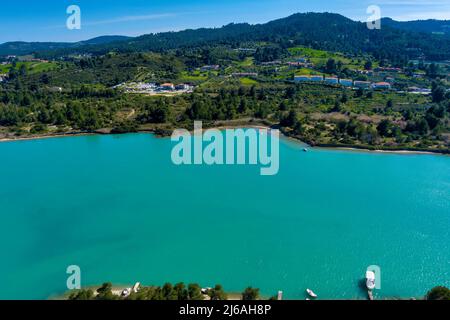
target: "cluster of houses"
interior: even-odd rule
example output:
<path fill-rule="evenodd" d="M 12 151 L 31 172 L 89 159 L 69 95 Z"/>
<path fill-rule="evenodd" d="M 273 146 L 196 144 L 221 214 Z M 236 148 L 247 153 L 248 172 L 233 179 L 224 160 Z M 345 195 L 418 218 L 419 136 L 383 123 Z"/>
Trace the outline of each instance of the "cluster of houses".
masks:
<path fill-rule="evenodd" d="M 310 75 L 312 76 L 304 75 L 299 76 L 295 76 L 294 79 L 295 82 L 309 82 L 329 84 L 340 85 L 346 87 L 367 89 L 382 90 L 387 90 L 391 89 L 391 84 L 388 82 L 381 82 L 373 83 L 369 81 L 355 81 L 351 79 L 342 79 L 335 77 L 325 77 L 321 75 Z"/>
<path fill-rule="evenodd" d="M 119 88 L 124 90 L 125 92 L 130 93 L 155 94 L 162 93 L 188 93 L 193 92 L 194 86 L 187 84 L 182 84 L 164 83 L 160 84 L 150 83 L 142 83 L 130 82 L 132 83 L 127 83 L 119 84 L 113 88 Z"/>
<path fill-rule="evenodd" d="M 432 90 L 427 88 L 411 87 L 409 87 L 408 90 L 409 93 L 418 94 L 426 95 L 430 95 L 432 92 Z"/>
<path fill-rule="evenodd" d="M 290 67 L 294 67 L 296 68 L 300 67 L 307 68 L 314 68 L 314 64 L 308 61 L 308 59 L 304 58 L 298 58 L 293 61 L 288 61 L 283 63 L 281 60 L 277 60 L 266 62 L 261 62 L 260 65 L 263 66 L 279 66 L 286 65 Z"/>
<path fill-rule="evenodd" d="M 373 70 L 376 72 L 381 72 L 394 73 L 398 73 L 402 72 L 402 70 L 401 68 L 389 67 L 378 67 Z"/>

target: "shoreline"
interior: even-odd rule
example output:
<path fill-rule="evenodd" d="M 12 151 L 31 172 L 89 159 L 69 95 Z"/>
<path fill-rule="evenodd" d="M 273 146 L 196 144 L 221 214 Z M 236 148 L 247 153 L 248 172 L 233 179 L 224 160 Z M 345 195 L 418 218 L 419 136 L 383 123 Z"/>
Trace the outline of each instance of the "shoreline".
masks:
<path fill-rule="evenodd" d="M 324 144 L 312 145 L 293 136 L 291 136 L 280 130 L 282 137 L 296 143 L 300 143 L 308 146 L 309 148 L 323 150 L 336 150 L 356 152 L 362 152 L 384 154 L 411 155 L 437 155 L 450 156 L 450 151 L 430 150 L 411 150 L 399 148 L 398 149 L 380 148 L 367 148 L 363 146 L 353 145 Z M 153 134 L 157 137 L 162 138 L 169 136 L 175 129 L 162 131 L 157 128 L 150 128 L 146 129 L 139 129 L 135 132 L 115 133 L 110 129 L 101 129 L 91 132 L 74 132 L 50 133 L 39 135 L 35 135 L 12 138 L 0 138 L 0 143 L 40 140 L 55 138 L 102 135 L 131 134 L 148 133 Z M 221 130 L 243 128 L 268 129 L 274 129 L 274 127 L 260 123 L 262 124 L 238 124 L 234 125 L 230 124 L 218 124 L 217 126 L 205 127 L 202 130 L 215 129 Z"/>
<path fill-rule="evenodd" d="M 77 291 L 78 290 L 68 290 L 66 292 L 49 296 L 46 300 L 55 301 L 69 300 L 70 293 Z M 133 285 L 113 284 L 112 287 L 112 294 L 118 297 L 121 297 L 121 294 L 124 290 L 133 288 Z M 228 299 L 225 301 L 242 301 L 242 293 L 236 292 L 226 292 Z M 81 288 L 81 290 L 91 290 L 95 293 L 97 289 L 101 288 L 101 285 L 90 285 Z M 201 301 L 210 301 L 206 295 L 202 295 L 206 298 Z M 265 296 L 261 296 L 261 299 L 267 300 L 270 298 Z M 146 287 L 152 287 L 150 286 L 143 286 Z"/>
<path fill-rule="evenodd" d="M 409 296 L 405 297 L 395 296 L 382 296 L 375 299 L 379 301 L 400 300 L 409 301 L 414 300 L 418 301 L 423 300 L 423 296 L 418 295 L 416 296 Z M 72 292 L 79 291 L 77 290 L 68 290 L 63 293 L 57 294 L 52 295 L 46 298 L 46 300 L 55 301 L 60 301 L 69 300 L 69 297 Z M 126 289 L 131 290 L 133 287 L 133 285 L 116 284 L 112 284 L 112 294 L 118 297 L 122 297 L 121 293 Z M 242 292 L 233 291 L 225 292 L 228 298 L 224 301 L 242 301 Z M 335 301 L 359 301 L 370 300 L 368 296 L 360 295 L 362 296 L 355 296 L 351 298 L 327 299 L 322 300 Z M 101 287 L 101 285 L 90 285 L 81 288 L 81 290 L 91 290 L 95 293 L 97 289 Z M 304 301 L 307 296 L 305 293 L 304 297 L 292 298 L 287 298 L 281 300 L 285 301 Z M 260 294 L 259 299 L 253 301 L 269 301 L 271 297 L 270 295 L 266 295 Z M 200 300 L 206 302 L 211 301 L 207 295 L 208 294 L 203 294 L 205 300 Z M 140 287 L 153 287 L 155 286 L 142 285 Z"/>

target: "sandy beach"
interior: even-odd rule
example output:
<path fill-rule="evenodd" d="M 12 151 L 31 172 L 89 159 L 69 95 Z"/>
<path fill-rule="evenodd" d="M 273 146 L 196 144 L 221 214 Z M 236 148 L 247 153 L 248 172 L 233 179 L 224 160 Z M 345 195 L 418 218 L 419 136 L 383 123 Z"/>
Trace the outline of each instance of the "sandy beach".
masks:
<path fill-rule="evenodd" d="M 309 148 L 314 149 L 340 150 L 347 151 L 358 152 L 381 153 L 407 155 L 415 154 L 420 155 L 449 155 L 444 152 L 436 150 L 425 151 L 415 150 L 401 150 L 403 149 L 395 150 L 371 149 L 343 146 L 320 146 L 309 146 Z M 0 138 L 0 143 L 25 141 L 69 137 L 95 135 L 104 135 L 113 134 L 110 129 L 100 129 L 93 132 L 72 132 L 48 134 L 27 136 Z M 220 123 L 216 126 L 203 128 L 203 130 L 214 129 L 222 130 L 244 128 L 267 129 L 274 129 L 269 126 L 262 124 L 250 124 L 246 125 L 240 123 L 235 125 L 231 124 L 222 124 Z M 294 137 L 285 134 L 281 132 L 281 137 L 291 140 L 291 141 L 308 145 L 308 144 Z M 158 135 L 157 128 L 148 128 L 144 129 L 140 129 L 135 133 L 152 133 Z"/>

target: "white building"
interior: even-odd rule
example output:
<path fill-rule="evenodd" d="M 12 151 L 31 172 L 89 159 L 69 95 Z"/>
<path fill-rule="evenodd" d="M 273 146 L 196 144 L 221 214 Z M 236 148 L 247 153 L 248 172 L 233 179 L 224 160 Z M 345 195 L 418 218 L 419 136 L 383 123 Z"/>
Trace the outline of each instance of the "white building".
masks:
<path fill-rule="evenodd" d="M 159 86 L 160 89 L 166 91 L 171 91 L 175 90 L 175 88 L 174 84 L 170 83 L 164 83 Z"/>
<path fill-rule="evenodd" d="M 338 78 L 334 77 L 326 77 L 325 80 L 326 83 L 331 84 L 338 84 L 339 82 Z"/>
<path fill-rule="evenodd" d="M 386 82 L 377 82 L 379 83 L 375 83 L 372 85 L 373 89 L 378 90 L 387 90 L 391 89 L 391 84 L 390 84 Z"/>
<path fill-rule="evenodd" d="M 295 82 L 306 82 L 310 81 L 310 77 L 308 76 L 295 76 L 294 79 Z"/>
<path fill-rule="evenodd" d="M 317 82 L 322 82 L 324 80 L 323 76 L 311 76 L 310 81 Z"/>
<path fill-rule="evenodd" d="M 339 82 L 342 86 L 351 87 L 353 86 L 353 80 L 349 79 L 340 79 Z"/>
<path fill-rule="evenodd" d="M 201 71 L 216 71 L 220 69 L 220 66 L 218 65 L 206 65 L 202 67 L 201 66 Z"/>
<path fill-rule="evenodd" d="M 358 88 L 369 89 L 371 85 L 371 82 L 367 81 L 354 81 L 354 87 Z"/>

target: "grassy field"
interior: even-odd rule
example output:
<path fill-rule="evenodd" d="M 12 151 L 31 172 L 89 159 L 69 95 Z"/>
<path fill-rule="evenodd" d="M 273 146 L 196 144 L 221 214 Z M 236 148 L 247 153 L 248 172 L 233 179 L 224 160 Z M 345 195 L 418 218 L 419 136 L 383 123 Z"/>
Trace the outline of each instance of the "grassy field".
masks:
<path fill-rule="evenodd" d="M 24 64 L 26 68 L 28 73 L 33 74 L 50 71 L 51 70 L 55 70 L 53 69 L 57 68 L 58 64 L 54 62 L 17 62 L 16 65 L 16 69 L 22 68 L 20 67 Z M 8 73 L 11 68 L 12 68 L 12 64 L 9 64 L 5 65 L 1 65 L 0 68 L 0 73 Z"/>
<path fill-rule="evenodd" d="M 244 60 L 237 63 L 237 66 L 244 67 L 250 67 L 254 65 L 254 58 L 252 57 L 248 57 L 244 59 Z"/>
<path fill-rule="evenodd" d="M 296 70 L 295 73 L 296 76 L 309 75 L 322 75 L 322 73 L 321 73 L 309 68 L 301 68 L 303 69 Z"/>
<path fill-rule="evenodd" d="M 240 83 L 243 85 L 255 85 L 259 83 L 255 80 L 248 78 L 245 77 L 240 79 Z"/>
<path fill-rule="evenodd" d="M 206 81 L 208 78 L 208 73 L 204 72 L 196 71 L 191 72 L 185 71 L 184 70 L 181 74 L 179 79 L 182 81 L 189 82 L 195 82 Z M 214 71 L 213 74 L 215 74 Z"/>
<path fill-rule="evenodd" d="M 297 47 L 289 48 L 288 50 L 292 56 L 299 57 L 306 57 L 314 64 L 319 67 L 325 65 L 328 59 L 334 59 L 335 61 L 339 61 L 346 67 L 351 69 L 355 69 L 362 70 L 366 61 L 369 57 L 351 58 L 347 57 L 340 53 L 336 53 L 304 47 Z M 373 62 L 373 68 L 378 66 L 378 62 Z"/>

